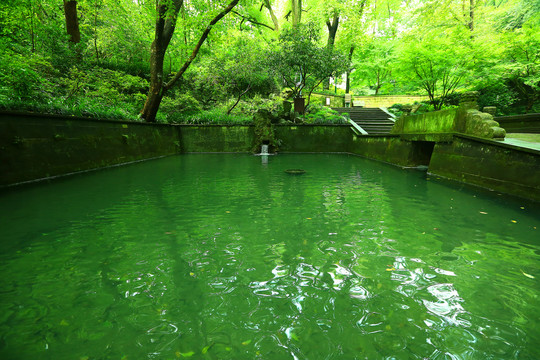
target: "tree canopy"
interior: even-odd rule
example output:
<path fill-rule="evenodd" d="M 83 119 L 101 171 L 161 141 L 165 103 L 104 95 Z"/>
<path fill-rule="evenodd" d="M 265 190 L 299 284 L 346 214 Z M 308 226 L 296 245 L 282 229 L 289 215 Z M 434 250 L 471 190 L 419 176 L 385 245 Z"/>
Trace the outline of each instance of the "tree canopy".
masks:
<path fill-rule="evenodd" d="M 167 121 L 206 111 L 247 115 L 261 107 L 275 108 L 281 100 L 280 95 L 286 88 L 295 96 L 327 91 L 333 83 L 333 92 L 358 94 L 428 94 L 432 108 L 438 109 L 455 104 L 456 94 L 470 90 L 479 90 L 482 105 L 497 105 L 501 114 L 540 111 L 540 0 L 189 0 L 63 0 L 5 0 L 0 3 L 0 107 L 104 117 Z M 164 97 L 167 105 L 159 108 Z"/>

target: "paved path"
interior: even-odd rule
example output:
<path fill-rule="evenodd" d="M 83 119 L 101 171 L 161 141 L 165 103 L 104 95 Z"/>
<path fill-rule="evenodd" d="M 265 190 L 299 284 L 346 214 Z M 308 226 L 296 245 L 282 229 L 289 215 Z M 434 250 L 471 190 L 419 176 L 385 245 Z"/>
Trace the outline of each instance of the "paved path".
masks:
<path fill-rule="evenodd" d="M 540 151 L 540 134 L 527 134 L 512 133 L 508 134 L 503 142 L 504 143 L 527 148 Z"/>

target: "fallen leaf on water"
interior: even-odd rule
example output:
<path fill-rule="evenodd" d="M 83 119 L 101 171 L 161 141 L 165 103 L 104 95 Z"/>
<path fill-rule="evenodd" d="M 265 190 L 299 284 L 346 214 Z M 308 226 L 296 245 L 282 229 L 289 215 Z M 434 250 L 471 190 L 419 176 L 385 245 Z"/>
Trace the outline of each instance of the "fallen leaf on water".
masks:
<path fill-rule="evenodd" d="M 489 214 L 486 212 L 480 211 L 480 214 Z"/>
<path fill-rule="evenodd" d="M 528 277 L 529 278 L 533 279 L 536 278 L 532 275 L 526 273 L 521 270 L 520 270 L 524 276 Z"/>

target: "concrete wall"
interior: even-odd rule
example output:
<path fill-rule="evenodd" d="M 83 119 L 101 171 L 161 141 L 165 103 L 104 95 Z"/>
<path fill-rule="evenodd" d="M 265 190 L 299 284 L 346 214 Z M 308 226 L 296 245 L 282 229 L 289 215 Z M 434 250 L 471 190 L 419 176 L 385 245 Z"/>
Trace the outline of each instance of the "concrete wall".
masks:
<path fill-rule="evenodd" d="M 25 114 L 0 113 L 0 186 L 12 184 L 163 156 L 192 152 L 251 152 L 255 143 L 254 126 L 221 126 L 167 125 L 105 121 Z M 427 165 L 429 172 L 442 177 L 540 201 L 540 151 L 525 149 L 491 140 L 452 133 L 444 133 L 445 138 L 436 140 L 416 137 L 412 134 L 374 136 L 355 136 L 348 125 L 274 125 L 274 134 L 279 143 L 279 152 L 338 152 L 349 153 L 405 167 Z"/>
<path fill-rule="evenodd" d="M 534 114 L 528 114 L 496 117 L 495 120 L 499 123 L 501 127 L 505 129 L 507 133 L 531 133 L 540 134 L 540 113 L 536 113 Z"/>
<path fill-rule="evenodd" d="M 374 95 L 372 96 L 352 96 L 352 100 L 357 103 L 360 102 L 364 104 L 363 107 L 372 108 L 385 107 L 389 107 L 395 104 L 414 104 L 415 102 L 419 102 L 429 100 L 429 96 L 405 95 Z M 330 97 L 331 101 L 330 107 L 345 107 L 345 102 L 344 95 L 334 95 L 312 94 L 311 97 L 311 102 L 326 105 L 326 97 Z"/>
<path fill-rule="evenodd" d="M 456 116 L 458 109 L 447 109 L 447 110 L 425 113 L 426 114 L 402 116 L 396 122 L 392 130 L 392 133 L 406 134 L 426 134 L 451 133 L 455 131 L 456 123 Z"/>
<path fill-rule="evenodd" d="M 209 125 L 178 125 L 177 128 L 179 132 L 180 142 L 180 152 L 185 153 L 216 152 L 250 152 L 254 145 L 254 127 L 246 125 L 233 125 L 229 126 Z"/>
<path fill-rule="evenodd" d="M 353 96 L 353 100 L 358 101 L 362 101 L 365 103 L 364 107 L 368 107 L 372 108 L 375 107 L 389 107 L 395 104 L 414 104 L 415 102 L 419 102 L 424 101 L 430 98 L 427 96 L 405 95 L 378 95 L 376 96 Z"/>
<path fill-rule="evenodd" d="M 0 113 L 0 186 L 115 165 L 151 158 L 180 153 L 180 139 L 175 127 L 167 125 L 154 125 L 132 122 L 99 121 L 82 118 L 59 116 L 49 116 L 21 113 L 5 113 Z"/>
<path fill-rule="evenodd" d="M 522 148 L 490 140 L 462 135 L 456 135 L 451 143 L 436 143 L 428 169 L 430 173 L 450 179 L 465 183 L 473 184 L 478 186 L 535 200 L 540 202 L 540 151 Z"/>

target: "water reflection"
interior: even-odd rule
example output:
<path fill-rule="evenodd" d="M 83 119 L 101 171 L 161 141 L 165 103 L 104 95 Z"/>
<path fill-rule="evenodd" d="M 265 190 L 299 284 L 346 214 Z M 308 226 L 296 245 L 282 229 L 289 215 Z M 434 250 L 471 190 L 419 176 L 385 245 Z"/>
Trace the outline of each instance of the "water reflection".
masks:
<path fill-rule="evenodd" d="M 537 326 L 540 289 L 537 285 L 540 247 L 533 241 L 538 212 L 522 213 L 520 206 L 498 204 L 491 198 L 479 198 L 462 189 L 450 189 L 423 179 L 421 174 L 394 169 L 360 159 L 337 156 L 276 156 L 263 168 L 256 157 L 234 155 L 164 159 L 157 168 L 141 163 L 141 171 L 127 168 L 109 177 L 103 172 L 96 181 L 82 183 L 88 190 L 88 202 L 109 182 L 117 189 L 88 208 L 76 207 L 65 223 L 60 209 L 47 218 L 35 190 L 11 199 L 27 204 L 24 211 L 19 208 L 11 219 L 6 212 L 7 225 L 32 227 L 27 231 L 7 228 L 12 243 L 1 259 L 0 354 L 4 358 L 118 358 L 305 359 L 537 358 L 540 333 Z M 282 171 L 289 168 L 306 168 L 303 177 L 290 177 Z M 83 201 L 79 192 L 73 199 Z M 39 212 L 39 222 L 31 220 Z M 17 221 L 24 214 L 25 224 Z"/>

